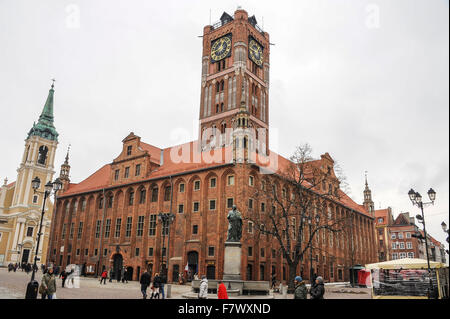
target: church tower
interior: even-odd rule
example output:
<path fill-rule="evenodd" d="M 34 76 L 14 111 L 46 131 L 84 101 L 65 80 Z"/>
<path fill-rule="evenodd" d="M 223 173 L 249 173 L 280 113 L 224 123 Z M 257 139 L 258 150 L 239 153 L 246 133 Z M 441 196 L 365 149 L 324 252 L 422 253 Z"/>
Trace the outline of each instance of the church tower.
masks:
<path fill-rule="evenodd" d="M 373 218 L 375 213 L 374 203 L 372 199 L 371 191 L 368 186 L 367 178 L 367 174 L 366 172 L 365 179 L 365 189 L 363 193 L 364 193 L 364 200 L 363 204 L 366 210 L 370 213 Z"/>
<path fill-rule="evenodd" d="M 0 220 L 4 228 L 9 230 L 2 233 L 7 235 L 0 246 L 0 266 L 2 261 L 6 263 L 33 263 L 36 248 L 44 196 L 44 186 L 53 179 L 54 172 L 54 162 L 58 141 L 58 134 L 54 125 L 53 109 L 54 89 L 54 84 L 52 84 L 42 112 L 37 122 L 32 127 L 28 133 L 22 158 L 17 171 L 17 180 L 12 183 L 3 185 L 0 190 Z M 38 259 L 40 263 L 45 263 L 53 206 L 52 201 L 48 198 L 45 205 L 45 212 L 41 231 L 42 235 L 38 249 Z M 32 187 L 32 181 L 36 176 L 41 180 L 40 187 L 35 193 Z"/>
<path fill-rule="evenodd" d="M 269 35 L 258 26 L 255 16 L 249 17 L 246 11 L 238 8 L 232 16 L 224 12 L 218 22 L 204 27 L 203 38 L 202 81 L 201 93 L 199 139 L 204 150 L 213 140 L 215 148 L 230 145 L 235 142 L 228 129 L 236 127 L 237 114 L 240 110 L 240 101 L 244 101 L 244 105 L 249 117 L 247 125 L 250 130 L 258 131 L 254 135 L 260 137 L 254 145 L 267 152 L 269 139 L 268 134 L 269 112 L 268 108 L 269 94 L 269 58 L 270 54 L 269 43 Z"/>
<path fill-rule="evenodd" d="M 58 134 L 54 126 L 53 106 L 54 90 L 54 82 L 50 88 L 49 93 L 42 112 L 37 123 L 33 123 L 32 127 L 28 133 L 27 139 L 25 141 L 25 147 L 22 160 L 17 171 L 18 172 L 15 191 L 12 206 L 19 206 L 28 205 L 29 203 L 40 204 L 42 199 L 40 195 L 33 194 L 31 183 L 32 179 L 37 176 L 41 181 L 41 189 L 38 191 L 43 191 L 45 184 L 53 178 L 54 172 L 54 162 L 56 150 L 58 142 Z"/>

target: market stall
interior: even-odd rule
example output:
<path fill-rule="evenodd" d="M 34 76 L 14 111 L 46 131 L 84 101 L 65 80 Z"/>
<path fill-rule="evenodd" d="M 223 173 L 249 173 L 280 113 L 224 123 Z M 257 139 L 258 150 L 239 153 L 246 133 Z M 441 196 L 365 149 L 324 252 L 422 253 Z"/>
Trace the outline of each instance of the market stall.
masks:
<path fill-rule="evenodd" d="M 372 298 L 379 299 L 385 298 L 394 299 L 400 298 L 407 299 L 447 298 L 448 276 L 446 271 L 444 271 L 447 266 L 443 263 L 430 261 L 430 272 L 429 274 L 427 260 L 412 258 L 404 258 L 395 260 L 370 264 L 366 264 L 366 269 L 371 271 L 372 291 Z"/>

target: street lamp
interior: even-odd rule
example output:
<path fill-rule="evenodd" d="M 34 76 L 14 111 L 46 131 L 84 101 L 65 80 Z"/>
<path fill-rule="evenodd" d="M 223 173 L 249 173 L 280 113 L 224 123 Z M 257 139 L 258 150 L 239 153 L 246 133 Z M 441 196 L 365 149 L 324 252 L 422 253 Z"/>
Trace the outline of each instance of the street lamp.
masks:
<path fill-rule="evenodd" d="M 158 214 L 158 218 L 162 225 L 162 233 L 163 239 L 161 255 L 161 265 L 160 269 L 162 270 L 162 276 L 163 280 L 167 280 L 166 276 L 167 272 L 167 269 L 163 268 L 164 263 L 164 259 L 163 252 L 165 252 L 165 242 L 166 228 L 167 230 L 167 235 L 169 232 L 169 228 L 170 224 L 174 221 L 175 217 L 175 215 L 171 213 L 164 213 L 161 212 Z M 168 261 L 168 257 L 166 252 L 166 257 Z M 166 267 L 168 266 L 168 262 L 167 262 Z"/>
<path fill-rule="evenodd" d="M 39 247 L 42 228 L 43 219 L 45 211 L 45 205 L 47 197 L 51 194 L 52 190 L 56 193 L 58 191 L 62 188 L 62 182 L 58 179 L 53 182 L 49 181 L 44 187 L 44 193 L 43 191 L 44 196 L 40 221 L 39 230 L 37 234 L 37 240 L 33 266 L 32 272 L 31 279 L 27 286 L 27 289 L 25 299 L 37 299 L 37 292 L 39 284 L 36 280 L 34 280 L 35 276 L 35 272 L 37 267 L 37 256 L 39 251 Z M 32 181 L 32 187 L 35 193 L 43 193 L 38 191 L 41 183 L 40 179 L 36 176 Z"/>
<path fill-rule="evenodd" d="M 59 185 L 56 187 L 60 187 L 58 189 L 54 191 L 54 200 L 55 206 L 54 204 L 52 216 L 55 216 L 55 222 L 52 222 L 51 225 L 51 233 L 50 231 L 51 236 L 54 236 L 54 229 L 56 222 L 56 215 L 57 191 L 61 189 L 62 189 L 62 183 L 59 177 L 55 179 L 54 184 Z M 48 252 L 49 250 L 48 257 L 50 257 L 51 256 L 53 247 L 53 237 L 52 239 L 50 236 Z M 53 261 L 52 264 L 54 265 Z"/>
<path fill-rule="evenodd" d="M 423 211 L 424 206 L 433 205 L 436 198 L 436 193 L 431 187 L 427 193 L 431 202 L 423 202 L 420 193 L 416 192 L 412 189 L 408 192 L 409 198 L 414 206 L 418 206 L 421 210 L 421 215 L 417 215 L 416 217 L 423 226 L 426 253 L 428 270 L 430 287 L 429 286 L 428 298 L 430 298 L 433 291 L 433 285 L 431 275 L 431 271 L 429 254 L 428 249 L 428 242 L 425 224 L 424 213 L 424 209 Z M 417 235 L 413 237 L 418 237 Z"/>

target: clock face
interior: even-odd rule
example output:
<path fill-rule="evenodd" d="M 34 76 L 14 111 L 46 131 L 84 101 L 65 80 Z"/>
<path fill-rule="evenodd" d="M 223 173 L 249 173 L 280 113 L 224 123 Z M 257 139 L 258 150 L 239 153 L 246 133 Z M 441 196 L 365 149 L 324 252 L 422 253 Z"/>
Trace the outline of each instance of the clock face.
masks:
<path fill-rule="evenodd" d="M 252 61 L 256 63 L 258 66 L 262 66 L 263 60 L 263 53 L 261 45 L 253 39 L 251 39 L 249 43 L 249 55 Z"/>
<path fill-rule="evenodd" d="M 216 62 L 225 58 L 230 54 L 231 50 L 231 37 L 227 36 L 226 36 L 217 40 L 212 44 L 211 53 L 212 63 Z"/>

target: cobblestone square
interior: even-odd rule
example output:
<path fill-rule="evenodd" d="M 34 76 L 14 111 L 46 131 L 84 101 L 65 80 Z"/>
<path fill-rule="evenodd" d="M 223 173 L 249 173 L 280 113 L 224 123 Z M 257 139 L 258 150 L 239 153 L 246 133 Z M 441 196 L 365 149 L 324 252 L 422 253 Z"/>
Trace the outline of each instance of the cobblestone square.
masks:
<path fill-rule="evenodd" d="M 58 299 L 141 299 L 140 284 L 136 281 L 130 281 L 127 283 L 118 283 L 115 281 L 111 282 L 107 281 L 106 285 L 100 284 L 99 280 L 91 277 L 80 277 L 79 282 L 79 288 L 70 288 L 70 283 L 66 280 L 66 288 L 61 287 L 62 281 L 57 277 L 57 290 L 56 294 Z M 5 268 L 0 268 L 0 299 L 23 299 L 25 295 L 26 287 L 31 277 L 31 272 L 27 274 L 19 269 L 17 272 L 10 272 Z M 326 287 L 325 299 L 370 299 L 370 289 L 364 288 L 352 288 Z M 171 299 L 181 299 L 183 295 L 191 290 L 191 285 L 171 285 Z M 38 271 L 35 276 L 36 280 L 40 283 L 42 275 L 42 271 Z M 283 299 L 283 295 L 278 293 L 274 293 L 274 299 Z M 248 299 L 258 299 L 258 296 L 244 296 Z M 288 294 L 286 299 L 292 299 L 294 295 Z M 147 293 L 151 293 L 150 288 Z"/>

